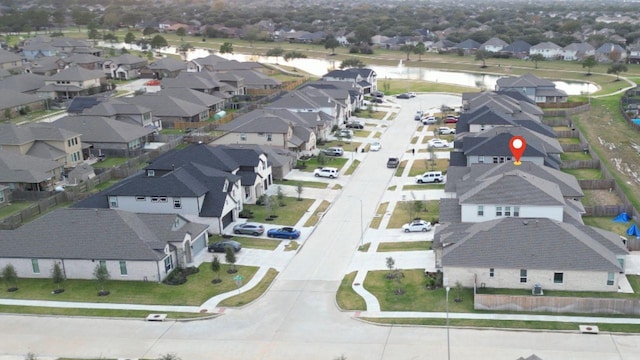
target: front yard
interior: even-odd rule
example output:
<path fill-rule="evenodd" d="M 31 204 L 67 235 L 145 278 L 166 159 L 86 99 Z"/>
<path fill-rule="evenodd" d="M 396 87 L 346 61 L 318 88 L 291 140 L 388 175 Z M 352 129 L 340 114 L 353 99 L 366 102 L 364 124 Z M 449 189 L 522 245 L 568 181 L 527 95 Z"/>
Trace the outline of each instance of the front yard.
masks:
<path fill-rule="evenodd" d="M 261 205 L 252 205 L 248 204 L 244 205 L 244 210 L 253 213 L 252 217 L 247 220 L 261 223 L 266 221 L 275 224 L 286 226 L 295 226 L 313 203 L 314 199 L 307 199 L 303 198 L 299 202 L 296 197 L 288 197 L 284 196 L 279 202 L 277 206 L 269 207 Z M 272 218 L 273 214 L 277 216 L 277 218 Z"/>
<path fill-rule="evenodd" d="M 439 200 L 429 200 L 427 201 L 401 201 L 397 202 L 387 226 L 388 229 L 392 229 L 401 228 L 403 224 L 407 223 L 416 218 L 420 218 L 434 223 L 438 220 L 439 214 Z"/>

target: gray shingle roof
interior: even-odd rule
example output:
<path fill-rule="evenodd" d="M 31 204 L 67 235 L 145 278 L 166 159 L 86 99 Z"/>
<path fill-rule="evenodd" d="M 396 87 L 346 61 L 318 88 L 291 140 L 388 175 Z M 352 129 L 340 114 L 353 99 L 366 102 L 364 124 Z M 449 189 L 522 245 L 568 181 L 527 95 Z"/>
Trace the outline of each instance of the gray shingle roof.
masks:
<path fill-rule="evenodd" d="M 622 271 L 615 254 L 607 249 L 585 231 L 586 226 L 576 226 L 547 219 L 503 218 L 496 220 L 473 224 L 466 229 L 449 235 L 448 239 L 456 241 L 444 249 L 442 263 L 444 267 L 459 267 L 548 270 L 563 271 L 571 270 L 582 271 L 598 271 L 615 272 Z M 447 227 L 443 231 L 450 232 Z M 455 227 L 450 228 L 455 232 Z"/>
<path fill-rule="evenodd" d="M 9 258 L 86 259 L 104 260 L 157 261 L 162 259 L 166 256 L 163 251 L 168 242 L 181 242 L 187 232 L 196 236 L 207 230 L 207 225 L 190 223 L 176 230 L 172 229 L 176 215 L 150 214 L 138 214 L 122 211 L 106 209 L 77 209 L 71 208 L 57 210 L 43 216 L 15 230 L 9 231 L 0 231 L 0 253 L 2 257 Z"/>
<path fill-rule="evenodd" d="M 95 142 L 104 143 L 126 143 L 147 136 L 155 130 L 126 123 L 109 118 L 96 116 L 81 116 L 67 116 L 57 120 L 52 123 L 54 126 L 71 131 L 74 131 L 81 134 L 82 141 L 89 143 Z"/>
<path fill-rule="evenodd" d="M 0 109 L 9 109 L 17 107 L 44 101 L 43 99 L 35 95 L 27 94 L 22 93 L 17 91 L 5 89 L 0 89 Z"/>
<path fill-rule="evenodd" d="M 164 196 L 187 197 L 198 197 L 207 193 L 209 189 L 185 169 L 181 167 L 175 170 L 161 176 L 146 176 L 146 174 L 141 174 L 120 186 L 115 187 L 108 195 L 127 196 Z"/>
<path fill-rule="evenodd" d="M 52 171 L 61 167 L 63 165 L 51 160 L 43 159 L 32 156 L 19 154 L 5 150 L 0 149 L 0 183 L 38 183 L 52 178 Z"/>
<path fill-rule="evenodd" d="M 105 77 L 105 75 L 102 71 L 94 70 L 88 70 L 78 66 L 72 66 L 62 70 L 56 74 L 51 76 L 48 80 L 61 81 L 83 81 Z"/>
<path fill-rule="evenodd" d="M 208 108 L 202 105 L 170 96 L 159 94 L 146 94 L 128 98 L 121 99 L 124 101 L 132 104 L 136 104 L 147 108 L 152 109 L 154 116 L 163 117 L 193 117 L 203 112 L 207 112 Z"/>
<path fill-rule="evenodd" d="M 10 124 L 0 124 L 0 145 L 21 145 L 36 141 L 37 140 L 44 140 L 63 141 L 81 134 L 77 132 L 61 129 L 46 123 L 35 123 L 37 124 L 19 126 Z"/>
<path fill-rule="evenodd" d="M 32 74 L 19 74 L 7 78 L 1 81 L 0 82 L 0 89 L 5 89 L 23 93 L 28 92 L 32 92 L 44 86 L 45 84 L 46 77 L 40 75 Z"/>
<path fill-rule="evenodd" d="M 171 57 L 168 57 L 154 62 L 148 65 L 148 68 L 154 70 L 167 70 L 171 72 L 182 70 L 187 70 L 187 63 L 176 59 Z"/>

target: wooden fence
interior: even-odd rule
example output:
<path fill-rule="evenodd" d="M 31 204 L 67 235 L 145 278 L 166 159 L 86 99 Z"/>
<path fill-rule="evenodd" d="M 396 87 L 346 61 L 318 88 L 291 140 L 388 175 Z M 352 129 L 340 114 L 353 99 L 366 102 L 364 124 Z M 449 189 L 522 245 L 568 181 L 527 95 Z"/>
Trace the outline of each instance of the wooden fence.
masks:
<path fill-rule="evenodd" d="M 634 207 L 623 205 L 597 205 L 595 206 L 584 206 L 585 212 L 584 216 L 601 217 L 609 217 L 613 218 L 623 212 L 631 213 Z"/>
<path fill-rule="evenodd" d="M 613 189 L 616 185 L 614 179 L 601 179 L 597 180 L 577 180 L 582 190 L 609 190 Z"/>
<path fill-rule="evenodd" d="M 541 296 L 529 296 L 486 294 L 478 294 L 476 293 L 474 297 L 474 310 L 499 311 L 524 312 L 578 313 L 597 314 L 611 314 L 640 315 L 640 299 L 600 298 L 567 297 Z"/>
<path fill-rule="evenodd" d="M 600 168 L 600 161 L 596 159 L 591 159 L 593 160 L 568 160 L 562 161 L 561 166 L 560 164 L 561 169 L 578 169 L 593 168 L 597 169 Z"/>

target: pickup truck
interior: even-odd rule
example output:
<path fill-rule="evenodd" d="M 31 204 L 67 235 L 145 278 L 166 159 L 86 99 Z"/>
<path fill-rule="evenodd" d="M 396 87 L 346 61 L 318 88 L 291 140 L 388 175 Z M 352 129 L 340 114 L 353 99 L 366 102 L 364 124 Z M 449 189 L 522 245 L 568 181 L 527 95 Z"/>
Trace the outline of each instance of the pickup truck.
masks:
<path fill-rule="evenodd" d="M 387 168 L 396 168 L 398 167 L 400 162 L 398 158 L 394 157 L 390 157 L 387 162 Z"/>

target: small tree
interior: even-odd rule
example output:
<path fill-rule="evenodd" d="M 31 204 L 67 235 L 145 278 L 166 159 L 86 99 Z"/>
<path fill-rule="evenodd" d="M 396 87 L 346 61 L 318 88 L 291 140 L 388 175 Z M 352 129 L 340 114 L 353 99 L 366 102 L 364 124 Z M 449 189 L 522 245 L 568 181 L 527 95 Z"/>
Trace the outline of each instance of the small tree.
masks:
<path fill-rule="evenodd" d="M 490 53 L 488 51 L 484 50 L 478 50 L 476 53 L 475 59 L 478 60 L 482 61 L 482 68 L 486 68 L 487 67 L 486 62 L 486 60 L 489 56 L 490 58 Z"/>
<path fill-rule="evenodd" d="M 291 60 L 301 58 L 306 58 L 308 57 L 304 54 L 300 52 L 296 51 L 289 51 L 283 55 L 284 60 L 287 62 L 288 62 Z"/>
<path fill-rule="evenodd" d="M 413 51 L 414 53 L 415 46 L 411 44 L 405 44 L 400 47 L 400 50 L 405 52 L 406 54 L 406 60 L 409 61 L 410 59 L 410 55 Z"/>
<path fill-rule="evenodd" d="M 126 44 L 130 44 L 134 42 L 135 40 L 135 36 L 132 32 L 128 32 L 125 36 L 124 41 Z"/>
<path fill-rule="evenodd" d="M 404 289 L 402 287 L 402 279 L 404 278 L 404 274 L 403 273 L 400 269 L 396 269 L 393 273 L 393 277 L 396 283 L 396 290 L 393 292 L 397 295 L 401 295 L 405 293 Z"/>
<path fill-rule="evenodd" d="M 176 30 L 176 35 L 180 37 L 184 37 L 186 34 L 186 29 L 185 31 L 184 27 L 181 27 Z"/>
<path fill-rule="evenodd" d="M 596 64 L 597 66 L 597 62 L 594 55 L 587 57 L 582 63 L 582 67 L 585 68 L 586 66 L 587 70 L 587 74 L 585 75 L 591 75 L 591 70 Z"/>
<path fill-rule="evenodd" d="M 461 302 L 462 300 L 463 287 L 460 281 L 456 281 L 454 289 L 454 301 L 457 302 Z"/>
<path fill-rule="evenodd" d="M 426 52 L 426 48 L 424 43 L 422 42 L 420 42 L 414 47 L 413 52 L 419 56 L 419 61 L 421 61 L 421 56 L 425 54 Z"/>
<path fill-rule="evenodd" d="M 437 165 L 436 157 L 435 152 L 435 148 L 431 146 L 429 146 L 427 150 L 428 150 L 429 154 L 429 159 L 425 159 L 427 167 L 429 167 L 431 171 L 434 171 Z"/>
<path fill-rule="evenodd" d="M 331 49 L 331 55 L 335 55 L 335 49 L 340 46 L 340 44 L 336 38 L 332 35 L 330 35 L 326 38 L 324 46 L 326 50 L 327 49 Z"/>
<path fill-rule="evenodd" d="M 230 42 L 224 42 L 220 47 L 219 52 L 222 54 L 229 53 L 233 54 L 234 50 L 233 48 L 233 44 Z"/>
<path fill-rule="evenodd" d="M 607 73 L 608 74 L 615 74 L 616 76 L 616 81 L 619 81 L 619 75 L 621 72 L 625 72 L 629 70 L 628 69 L 626 65 L 622 63 L 614 63 L 608 68 Z"/>
<path fill-rule="evenodd" d="M 538 54 L 538 53 L 530 56 L 530 60 L 533 61 L 534 61 L 535 67 L 535 69 L 538 69 L 538 62 L 546 60 L 542 54 Z"/>
<path fill-rule="evenodd" d="M 164 354 L 159 357 L 158 360 L 181 360 L 180 356 L 179 358 L 175 353 L 166 353 L 168 354 Z"/>
<path fill-rule="evenodd" d="M 16 271 L 13 265 L 12 264 L 8 264 L 3 268 L 2 273 L 2 277 L 8 291 L 13 291 L 17 290 L 17 284 L 18 276 Z"/>
<path fill-rule="evenodd" d="M 283 192 L 281 186 L 278 186 L 277 189 L 277 195 L 278 204 L 279 206 L 283 206 L 285 205 L 284 200 L 285 197 Z"/>
<path fill-rule="evenodd" d="M 393 275 L 393 271 L 395 266 L 395 260 L 391 257 L 387 257 L 386 260 L 386 266 L 389 270 L 389 272 L 386 276 L 387 279 L 393 279 L 394 273 Z"/>
<path fill-rule="evenodd" d="M 281 56 L 284 54 L 284 50 L 282 48 L 278 47 L 270 49 L 266 52 L 266 56 L 280 57 Z M 276 62 L 277 64 L 277 60 L 276 58 Z"/>
<path fill-rule="evenodd" d="M 53 266 L 51 271 L 52 281 L 56 287 L 56 288 L 53 293 L 57 293 L 61 292 L 61 284 L 64 282 L 65 278 L 64 274 L 61 267 L 59 263 L 55 262 Z"/>
<path fill-rule="evenodd" d="M 106 289 L 106 282 L 110 279 L 110 274 L 107 268 L 101 264 L 97 264 L 95 268 L 93 273 L 94 279 L 96 279 L 101 290 L 97 293 L 100 296 L 108 295 L 109 293 Z"/>
<path fill-rule="evenodd" d="M 365 67 L 365 65 L 363 61 L 357 58 L 349 58 L 342 61 L 339 67 L 340 69 L 353 68 L 361 68 Z"/>
<path fill-rule="evenodd" d="M 298 197 L 297 196 L 297 201 L 302 201 L 301 195 L 303 191 L 304 187 L 303 189 L 302 183 L 298 182 L 296 185 L 296 190 Z"/>
<path fill-rule="evenodd" d="M 168 42 L 167 41 L 163 36 L 159 35 L 155 35 L 152 39 L 150 44 L 153 49 L 156 49 L 168 46 Z"/>
<path fill-rule="evenodd" d="M 11 119 L 12 117 L 11 110 L 8 108 L 7 107 L 4 111 L 4 118 L 7 119 Z"/>
<path fill-rule="evenodd" d="M 214 256 L 212 261 L 211 264 L 211 269 L 216 275 L 216 277 L 213 281 L 212 279 L 212 283 L 216 284 L 221 282 L 222 280 L 220 279 L 219 272 L 221 268 L 221 265 L 219 260 L 217 256 Z"/>
<path fill-rule="evenodd" d="M 36 360 L 38 359 L 35 353 L 31 352 L 30 352 L 25 356 L 25 360 Z"/>
<path fill-rule="evenodd" d="M 230 264 L 230 268 L 226 271 L 230 274 L 236 273 L 237 272 L 237 268 L 235 267 L 236 259 L 235 253 L 233 248 L 229 246 L 230 247 L 226 247 L 225 259 L 228 264 Z"/>

